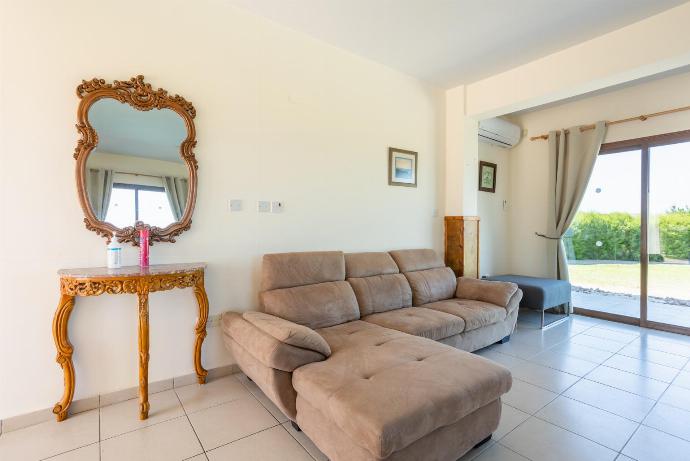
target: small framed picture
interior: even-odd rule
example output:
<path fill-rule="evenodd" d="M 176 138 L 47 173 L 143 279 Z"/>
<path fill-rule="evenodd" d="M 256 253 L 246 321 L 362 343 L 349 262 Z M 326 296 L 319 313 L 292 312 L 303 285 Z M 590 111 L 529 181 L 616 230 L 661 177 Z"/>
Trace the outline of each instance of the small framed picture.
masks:
<path fill-rule="evenodd" d="M 417 187 L 417 152 L 395 148 L 389 148 L 389 177 L 388 184 L 396 186 Z"/>
<path fill-rule="evenodd" d="M 488 192 L 495 193 L 496 185 L 496 178 L 497 164 L 483 161 L 479 161 L 479 191 L 483 191 Z"/>

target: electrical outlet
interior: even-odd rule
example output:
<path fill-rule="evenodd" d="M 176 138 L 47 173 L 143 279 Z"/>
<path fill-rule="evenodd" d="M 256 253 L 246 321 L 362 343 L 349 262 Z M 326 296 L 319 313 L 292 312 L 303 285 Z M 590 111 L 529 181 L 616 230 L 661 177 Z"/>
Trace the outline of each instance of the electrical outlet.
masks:
<path fill-rule="evenodd" d="M 272 201 L 271 204 L 271 213 L 280 213 L 283 211 L 284 207 L 284 203 L 280 201 Z"/>
<path fill-rule="evenodd" d="M 266 213 L 270 212 L 271 205 L 270 201 L 261 200 L 257 202 L 257 211 L 261 213 Z"/>
<path fill-rule="evenodd" d="M 208 317 L 206 328 L 208 328 L 206 329 L 218 327 L 220 324 L 221 314 L 217 314 Z"/>

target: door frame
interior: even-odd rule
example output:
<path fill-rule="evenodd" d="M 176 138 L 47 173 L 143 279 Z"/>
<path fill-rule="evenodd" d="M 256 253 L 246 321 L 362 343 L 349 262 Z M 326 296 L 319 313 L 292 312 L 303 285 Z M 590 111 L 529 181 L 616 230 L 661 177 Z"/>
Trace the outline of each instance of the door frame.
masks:
<path fill-rule="evenodd" d="M 602 144 L 599 155 L 613 154 L 635 150 L 640 150 L 641 174 L 640 202 L 641 206 L 640 251 L 640 314 L 638 318 L 575 307 L 573 311 L 577 314 L 635 325 L 642 327 L 683 334 L 690 335 L 690 327 L 686 327 L 648 320 L 648 271 L 649 265 L 648 242 L 650 178 L 650 148 L 686 142 L 690 142 L 690 130 L 680 131 Z"/>

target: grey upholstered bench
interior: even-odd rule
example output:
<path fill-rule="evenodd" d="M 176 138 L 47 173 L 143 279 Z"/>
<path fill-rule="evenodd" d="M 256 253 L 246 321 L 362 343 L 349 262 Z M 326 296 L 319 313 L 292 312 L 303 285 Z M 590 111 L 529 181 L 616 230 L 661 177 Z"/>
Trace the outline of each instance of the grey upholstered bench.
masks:
<path fill-rule="evenodd" d="M 523 296 L 520 306 L 528 308 L 541 310 L 541 328 L 544 329 L 544 324 L 545 310 L 560 306 L 565 305 L 566 317 L 550 323 L 548 326 L 552 326 L 567 318 L 571 301 L 571 284 L 567 281 L 518 275 L 512 275 L 487 276 L 488 280 L 513 282 L 518 285 L 523 292 Z"/>

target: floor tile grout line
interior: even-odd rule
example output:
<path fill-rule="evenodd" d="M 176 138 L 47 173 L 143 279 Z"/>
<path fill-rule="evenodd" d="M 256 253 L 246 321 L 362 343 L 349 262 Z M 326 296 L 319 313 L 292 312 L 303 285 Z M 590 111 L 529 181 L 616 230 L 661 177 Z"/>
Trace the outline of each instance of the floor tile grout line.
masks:
<path fill-rule="evenodd" d="M 507 446 L 499 442 L 504 438 L 502 438 L 498 441 L 496 441 L 495 445 L 499 445 L 507 450 L 516 454 L 524 458 L 529 461 L 533 461 L 533 459 L 526 456 L 527 455 L 522 454 Z"/>
<path fill-rule="evenodd" d="M 182 407 L 186 415 L 193 415 L 206 410 L 217 407 L 251 397 L 256 400 L 256 397 L 252 393 L 248 391 L 249 396 L 245 396 L 234 398 L 233 399 L 214 404 L 207 407 L 202 408 L 192 411 L 187 412 L 183 404 Z M 160 423 L 155 423 L 158 424 Z"/>
<path fill-rule="evenodd" d="M 582 434 L 580 434 L 571 429 L 569 429 L 558 424 L 552 422 L 540 417 L 535 414 L 531 416 L 545 423 L 550 424 L 573 434 L 577 436 L 585 439 L 600 446 L 612 451 L 616 453 L 620 453 L 620 451 L 602 444 L 602 443 L 596 441 Z M 642 424 L 636 423 L 638 427 Z M 624 443 L 623 447 L 626 445 Z"/>
<path fill-rule="evenodd" d="M 492 352 L 500 354 L 505 355 L 512 358 L 516 358 L 530 363 L 536 365 L 563 373 L 579 378 L 583 377 L 574 374 L 551 366 L 545 365 L 541 363 L 532 361 L 533 360 L 511 355 L 500 351 L 490 350 Z M 532 358 L 534 357 L 540 354 L 535 354 Z M 594 363 L 593 361 L 589 363 Z"/>
<path fill-rule="evenodd" d="M 624 372 L 638 376 L 650 379 L 668 384 L 672 384 L 678 376 L 682 370 L 680 370 L 670 367 L 658 364 L 652 364 L 659 366 L 675 370 L 677 374 L 674 377 L 671 382 L 664 381 L 660 379 L 634 372 L 618 367 L 606 363 L 611 359 L 617 356 L 621 357 L 632 358 L 621 354 L 616 354 L 599 365 L 615 369 Z M 634 359 L 641 362 L 652 363 L 641 359 Z"/>
<path fill-rule="evenodd" d="M 656 365 L 665 366 L 669 368 L 673 368 L 680 371 L 684 370 L 684 368 L 678 368 L 674 367 L 647 359 L 643 359 L 640 357 L 632 355 L 625 354 L 622 350 L 618 352 L 613 355 L 620 355 L 626 357 L 648 362 Z M 662 351 L 654 351 L 656 352 L 660 352 L 666 354 L 673 355 L 675 355 L 670 353 Z M 683 357 L 681 356 L 675 356 L 678 357 Z"/>
<path fill-rule="evenodd" d="M 656 401 L 658 399 L 645 396 L 640 394 L 616 387 L 612 385 L 593 380 L 586 377 L 582 377 L 581 380 L 584 380 L 595 383 L 614 389 L 639 397 L 649 400 Z M 663 383 L 661 384 L 667 384 L 667 390 L 670 385 L 669 383 Z M 633 375 L 642 377 L 643 376 L 633 374 Z M 652 378 L 647 378 L 650 379 Z M 665 393 L 666 389 L 664 392 Z"/>
<path fill-rule="evenodd" d="M 261 401 L 247 385 L 242 381 L 236 378 L 235 378 L 245 389 L 251 395 L 279 424 L 282 424 L 273 414 Z M 249 379 L 248 376 L 247 379 Z"/>
<path fill-rule="evenodd" d="M 93 442 L 87 444 L 54 454 L 44 458 L 40 458 L 40 461 L 48 461 L 57 457 L 60 456 L 64 455 L 68 453 L 74 452 L 81 449 L 92 446 L 93 445 L 99 444 L 99 442 Z M 100 445 L 99 447 L 99 460 L 100 458 Z"/>
<path fill-rule="evenodd" d="M 204 454 L 232 444 L 239 441 L 255 435 L 277 427 L 282 425 L 277 423 L 273 425 L 252 433 L 226 443 L 224 443 L 218 446 L 208 450 L 204 449 Z M 203 444 L 202 447 L 203 449 Z"/>
<path fill-rule="evenodd" d="M 188 422 L 201 448 L 204 455 L 206 454 L 206 450 L 199 437 L 187 413 L 178 394 L 175 391 L 175 395 L 179 403 L 183 410 L 184 414 L 184 416 Z M 196 456 L 198 455 L 193 455 Z"/>
<path fill-rule="evenodd" d="M 283 424 L 270 410 L 267 406 L 263 404 L 263 403 L 245 383 L 236 378 L 239 383 L 249 392 L 252 396 L 279 424 Z M 289 417 L 287 421 L 290 421 Z M 249 379 L 248 376 L 247 379 Z"/>
<path fill-rule="evenodd" d="M 646 379 L 669 386 L 673 383 L 664 381 L 654 378 L 635 373 L 610 366 L 604 363 L 594 369 L 582 378 L 586 378 L 596 370 L 602 367 L 610 369 L 633 376 L 640 378 Z M 593 379 L 589 379 L 593 381 Z M 604 384 L 606 383 L 601 383 Z"/>
<path fill-rule="evenodd" d="M 568 396 L 564 395 L 562 396 L 570 399 L 590 406 L 609 413 L 616 415 L 638 424 L 641 424 L 641 422 L 636 421 L 624 416 L 617 414 L 605 409 L 584 401 L 578 399 L 571 396 Z M 616 388 L 615 388 L 613 389 L 620 390 Z M 654 400 L 652 399 L 647 399 L 650 400 Z M 601 383 L 596 383 L 599 384 Z M 611 386 L 606 386 L 609 387 Z"/>
<path fill-rule="evenodd" d="M 615 413 L 609 410 L 598 407 L 587 402 L 582 401 L 566 395 L 561 394 L 559 397 L 562 397 L 590 407 L 604 412 L 609 414 L 626 420 L 632 423 L 637 424 L 642 424 L 640 422 L 633 420 L 628 417 Z"/>
<path fill-rule="evenodd" d="M 288 422 L 280 424 L 280 425 L 289 435 L 292 439 L 296 441 L 299 445 L 308 455 L 311 458 L 315 461 L 318 461 L 309 451 L 284 425 L 284 424 L 288 424 L 286 423 Z"/>
<path fill-rule="evenodd" d="M 638 432 L 642 426 L 641 422 L 626 441 L 619 453 L 622 455 L 626 456 L 628 455 L 623 454 L 623 452 L 630 442 Z"/>
<path fill-rule="evenodd" d="M 182 414 L 165 420 L 157 422 L 152 424 L 150 424 L 130 430 L 108 437 L 99 442 L 105 442 L 131 433 L 150 428 L 166 423 L 174 421 L 183 418 L 186 414 Z"/>

